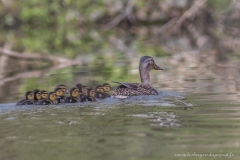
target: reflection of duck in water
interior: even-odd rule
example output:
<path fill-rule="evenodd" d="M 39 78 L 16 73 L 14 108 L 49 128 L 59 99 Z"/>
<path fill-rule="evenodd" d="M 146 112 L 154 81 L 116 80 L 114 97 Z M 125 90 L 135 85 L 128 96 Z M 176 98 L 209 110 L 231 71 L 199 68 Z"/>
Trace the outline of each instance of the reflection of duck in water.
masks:
<path fill-rule="evenodd" d="M 152 69 L 157 70 L 163 70 L 162 68 L 156 65 L 152 57 L 148 56 L 144 56 L 140 58 L 139 69 L 140 74 L 141 82 L 140 84 L 136 83 L 124 83 L 116 82 L 120 84 L 113 93 L 112 95 L 116 97 L 126 97 L 130 96 L 147 95 L 158 95 L 158 93 L 156 89 L 151 85 L 150 80 L 150 72 Z"/>

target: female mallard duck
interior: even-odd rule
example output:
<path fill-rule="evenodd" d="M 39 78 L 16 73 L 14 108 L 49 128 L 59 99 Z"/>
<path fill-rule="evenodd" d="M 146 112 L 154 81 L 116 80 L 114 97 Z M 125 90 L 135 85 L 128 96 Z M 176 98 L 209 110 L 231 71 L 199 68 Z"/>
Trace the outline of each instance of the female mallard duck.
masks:
<path fill-rule="evenodd" d="M 70 96 L 64 99 L 64 103 L 73 103 L 80 102 L 80 98 L 79 89 L 76 87 L 74 87 L 70 89 Z"/>
<path fill-rule="evenodd" d="M 105 95 L 103 86 L 99 85 L 98 85 L 94 87 L 95 94 L 95 98 L 99 99 L 103 99 L 106 98 L 106 95 Z"/>
<path fill-rule="evenodd" d="M 112 89 L 110 84 L 106 83 L 102 84 L 104 91 L 106 97 L 111 97 L 111 95 L 107 93 L 110 91 L 112 90 L 110 89 Z"/>
<path fill-rule="evenodd" d="M 22 100 L 16 103 L 18 104 L 15 105 L 29 105 L 34 104 L 33 100 L 34 98 L 32 91 L 27 91 L 25 94 L 25 99 Z"/>
<path fill-rule="evenodd" d="M 136 83 L 124 83 L 116 82 L 120 84 L 116 89 L 112 95 L 121 98 L 130 96 L 149 95 L 158 95 L 158 93 L 156 89 L 151 85 L 150 80 L 150 72 L 152 69 L 157 70 L 163 70 L 162 68 L 156 65 L 152 57 L 148 56 L 145 56 L 141 57 L 139 65 L 139 70 L 141 81 L 141 83 L 140 84 Z"/>
<path fill-rule="evenodd" d="M 57 104 L 57 94 L 54 92 L 49 92 L 48 95 L 47 99 L 43 99 L 38 102 L 37 105 L 44 105 Z"/>
<path fill-rule="evenodd" d="M 81 102 L 91 101 L 95 101 L 96 100 L 95 97 L 95 93 L 93 89 L 92 88 L 88 88 L 87 91 L 87 95 L 82 97 L 81 100 Z"/>

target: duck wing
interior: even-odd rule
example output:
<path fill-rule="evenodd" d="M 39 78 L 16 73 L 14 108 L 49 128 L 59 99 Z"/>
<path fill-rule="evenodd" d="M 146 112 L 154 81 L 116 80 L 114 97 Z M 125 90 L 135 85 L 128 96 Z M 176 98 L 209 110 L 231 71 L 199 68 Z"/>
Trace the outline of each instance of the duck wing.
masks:
<path fill-rule="evenodd" d="M 118 82 L 113 82 L 116 83 L 121 84 L 116 88 L 124 88 L 137 89 L 139 87 L 139 83 L 132 83 Z"/>

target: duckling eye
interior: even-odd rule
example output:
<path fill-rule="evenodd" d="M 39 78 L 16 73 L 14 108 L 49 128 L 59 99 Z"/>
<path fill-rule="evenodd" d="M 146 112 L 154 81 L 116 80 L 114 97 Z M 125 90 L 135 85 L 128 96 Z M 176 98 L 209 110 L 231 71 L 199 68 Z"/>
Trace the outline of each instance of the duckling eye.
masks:
<path fill-rule="evenodd" d="M 91 92 L 92 97 L 95 93 L 94 91 L 91 91 Z"/>

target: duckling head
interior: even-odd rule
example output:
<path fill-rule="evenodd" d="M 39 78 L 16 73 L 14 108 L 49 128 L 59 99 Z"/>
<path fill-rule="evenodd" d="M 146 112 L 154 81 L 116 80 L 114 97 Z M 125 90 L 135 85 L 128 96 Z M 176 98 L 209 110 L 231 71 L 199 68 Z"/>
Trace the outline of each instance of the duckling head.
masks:
<path fill-rule="evenodd" d="M 41 99 L 47 99 L 48 95 L 48 92 L 44 90 L 40 91 L 41 93 Z"/>
<path fill-rule="evenodd" d="M 103 93 L 104 91 L 104 89 L 102 85 L 98 85 L 94 87 L 94 91 L 96 92 L 100 92 Z"/>
<path fill-rule="evenodd" d="M 88 95 L 88 87 L 86 86 L 82 86 L 82 91 L 83 95 Z"/>
<path fill-rule="evenodd" d="M 108 92 L 112 90 L 110 89 L 112 89 L 110 84 L 106 83 L 102 84 L 104 91 L 104 92 Z"/>
<path fill-rule="evenodd" d="M 76 98 L 77 97 L 79 96 L 79 89 L 76 87 L 74 87 L 70 89 L 70 94 L 71 96 Z"/>
<path fill-rule="evenodd" d="M 41 92 L 37 89 L 33 91 L 34 100 L 40 100 L 41 98 Z"/>
<path fill-rule="evenodd" d="M 57 97 L 57 94 L 54 92 L 49 92 L 48 95 L 48 99 L 51 101 L 56 101 Z"/>
<path fill-rule="evenodd" d="M 28 100 L 33 100 L 34 98 L 33 92 L 31 91 L 27 91 L 25 94 L 25 99 Z"/>
<path fill-rule="evenodd" d="M 88 93 L 87 95 L 90 97 L 94 97 L 95 96 L 95 92 L 92 88 L 88 88 L 87 94 Z"/>
<path fill-rule="evenodd" d="M 54 89 L 61 88 L 64 92 L 64 94 L 68 94 L 69 92 L 69 91 L 66 86 L 67 85 L 61 84 L 60 84 Z"/>
<path fill-rule="evenodd" d="M 54 92 L 55 92 L 58 97 L 63 97 L 65 93 L 63 89 L 61 88 L 55 88 Z"/>

